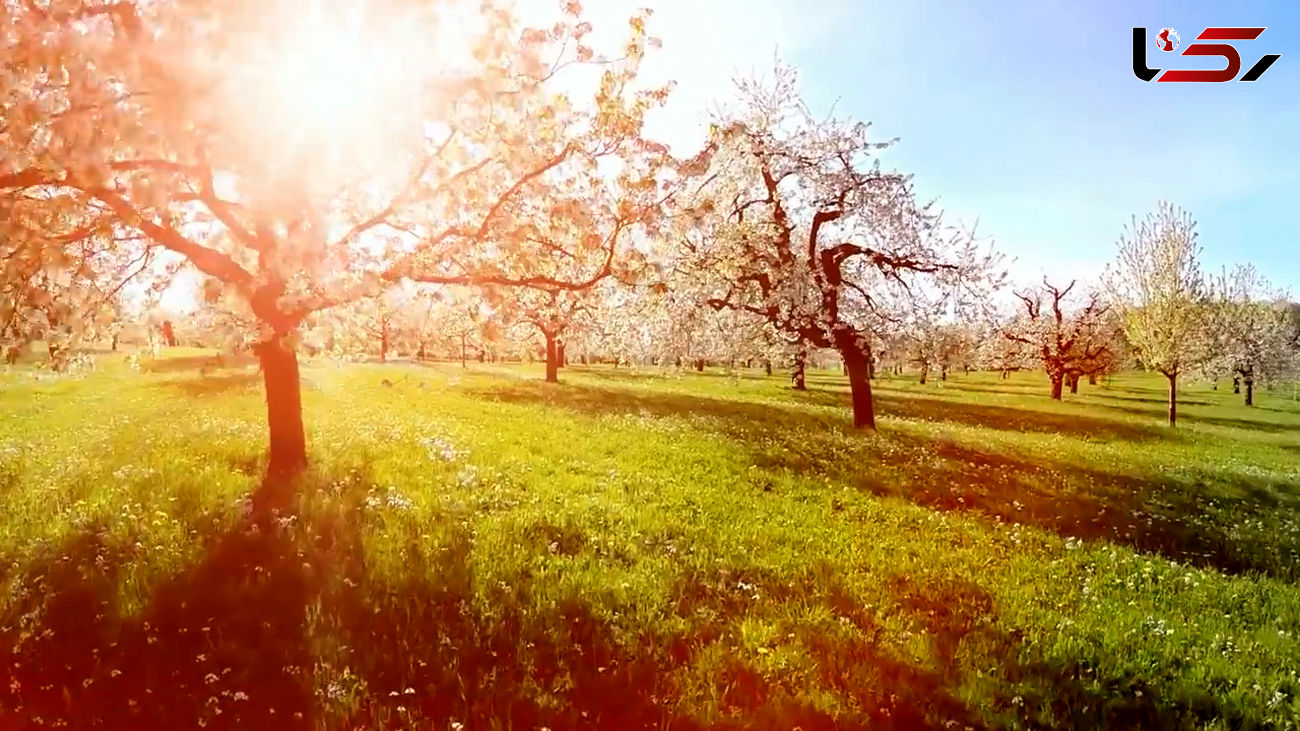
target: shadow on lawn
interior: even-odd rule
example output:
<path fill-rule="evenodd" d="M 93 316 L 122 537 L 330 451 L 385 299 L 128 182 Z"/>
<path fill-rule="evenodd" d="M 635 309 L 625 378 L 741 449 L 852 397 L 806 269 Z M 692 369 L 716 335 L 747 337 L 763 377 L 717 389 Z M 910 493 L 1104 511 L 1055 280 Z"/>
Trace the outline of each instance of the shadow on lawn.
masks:
<path fill-rule="evenodd" d="M 227 395 L 234 392 L 262 386 L 263 378 L 260 372 L 240 371 L 232 371 L 159 382 L 160 387 L 176 390 L 191 398 L 204 398 Z"/>
<path fill-rule="evenodd" d="M 1072 413 L 1061 413 L 949 400 L 940 396 L 909 392 L 903 393 L 882 389 L 875 392 L 875 404 L 881 414 L 893 417 L 939 422 L 946 422 L 1010 431 L 1061 434 L 1069 436 L 1135 441 L 1168 437 L 1167 431 L 1154 427 Z M 799 399 L 832 406 L 851 407 L 849 395 L 842 391 L 811 387 Z"/>
<path fill-rule="evenodd" d="M 1194 413 L 1180 412 L 1178 423 L 1183 426 L 1199 424 L 1277 434 L 1295 433 L 1296 429 L 1294 425 L 1256 420 L 1239 419 L 1228 417 L 1203 415 Z M 1096 406 L 1128 414 L 1156 420 L 1164 419 L 1167 414 L 1164 408 L 1146 409 L 1139 407 L 1102 403 L 1095 403 Z"/>
<path fill-rule="evenodd" d="M 595 416 L 624 413 L 697 418 L 701 429 L 718 432 L 748 449 L 755 464 L 763 468 L 830 477 L 882 495 L 896 497 L 941 510 L 973 510 L 1000 521 L 1035 525 L 1067 537 L 1107 540 L 1179 561 L 1235 573 L 1257 571 L 1286 579 L 1294 578 L 1300 571 L 1286 556 L 1291 546 L 1278 546 L 1269 535 L 1236 533 L 1233 526 L 1199 518 L 1211 501 L 1220 506 L 1239 503 L 1238 514 L 1250 514 L 1277 506 L 1277 497 L 1261 485 L 1238 478 L 1206 477 L 1227 490 L 1220 495 L 1206 494 L 1212 487 L 1200 481 L 1191 486 L 1142 473 L 1118 473 L 982 449 L 943 438 L 929 438 L 889 429 L 873 437 L 848 429 L 848 413 L 832 415 L 780 404 L 735 401 L 675 393 L 638 391 L 567 384 L 515 383 L 476 391 L 480 398 L 519 403 L 541 403 Z M 888 413 L 919 414 L 938 420 L 987 425 L 989 420 L 1039 431 L 1060 431 L 1077 436 L 1096 434 L 1095 429 L 1109 428 L 1115 438 L 1145 438 L 1153 432 L 1116 423 L 1104 428 L 1085 419 L 1047 413 L 886 395 L 884 401 Z M 840 403 L 830 391 L 816 397 L 823 403 Z"/>
<path fill-rule="evenodd" d="M 998 627 L 992 598 L 977 585 L 958 577 L 919 580 L 900 575 L 889 582 L 883 610 L 903 618 L 930 636 L 938 667 L 920 668 L 890 655 L 874 609 L 849 593 L 832 565 L 817 561 L 793 584 L 759 572 L 721 567 L 697 574 L 688 568 L 677 576 L 667 610 L 695 629 L 676 636 L 635 635 L 608 623 L 589 597 L 578 596 L 529 611 L 533 580 L 527 573 L 509 586 L 476 581 L 470 532 L 461 526 L 436 539 L 412 536 L 398 583 L 384 583 L 367 564 L 361 503 L 370 485 L 353 477 L 313 508 L 323 492 L 303 492 L 304 510 L 258 528 L 244 522 L 206 540 L 206 555 L 190 568 L 155 585 L 142 613 L 125 615 L 116 599 L 126 566 L 140 557 L 94 531 L 81 534 L 27 567 L 0 621 L 0 728 L 65 725 L 72 728 L 447 728 L 534 728 L 705 729 L 682 713 L 686 691 L 679 675 L 704 655 L 716 664 L 708 678 L 724 720 L 706 726 L 715 729 L 983 728 L 993 719 L 967 709 L 953 694 L 963 681 L 959 650 L 970 641 L 992 656 L 1004 681 L 1018 682 L 1029 703 L 1016 704 L 1000 690 L 987 702 L 994 713 L 1015 715 L 1045 703 L 1057 713 L 1051 727 L 1170 727 L 1191 720 L 1207 721 L 1224 711 L 1211 703 L 1160 698 L 1136 678 L 1097 679 L 1088 669 L 1057 667 L 1036 659 L 1017 634 Z M 755 610 L 749 595 L 757 589 L 771 603 L 821 606 L 841 620 L 839 631 L 804 629 L 792 637 L 815 659 L 815 680 L 761 674 L 735 646 L 736 624 Z M 813 684 L 857 713 L 833 719 L 802 701 Z M 546 553 L 546 535 L 529 548 Z"/>
<path fill-rule="evenodd" d="M 160 583 L 139 616 L 122 615 L 116 597 L 124 566 L 134 559 L 94 532 L 82 534 L 28 568 L 19 585 L 26 588 L 0 619 L 0 727 L 63 726 L 74 728 L 448 728 L 537 728 L 704 729 L 677 711 L 681 689 L 671 673 L 690 664 L 696 652 L 723 639 L 721 630 L 747 610 L 747 595 L 735 588 L 740 574 L 682 575 L 671 608 L 687 618 L 712 609 L 720 619 L 687 636 L 625 639 L 580 596 L 529 615 L 530 580 L 486 588 L 488 601 L 476 600 L 470 534 L 454 530 L 441 551 L 411 551 L 436 558 L 405 563 L 402 584 L 384 584 L 369 573 L 356 509 L 365 488 L 355 484 L 348 509 L 310 521 L 285 518 L 262 530 L 244 524 L 210 540 L 207 555 L 193 567 Z M 796 700 L 796 694 L 753 671 L 739 655 L 728 656 L 716 679 L 721 711 L 735 721 L 710 724 L 708 728 L 937 728 L 945 719 L 980 725 L 943 687 L 943 677 L 888 659 L 869 637 L 844 646 L 811 636 L 827 686 L 858 701 L 862 717 L 834 719 Z M 838 596 L 843 612 L 856 612 L 853 600 Z M 827 591 L 809 584 L 798 591 Z"/>

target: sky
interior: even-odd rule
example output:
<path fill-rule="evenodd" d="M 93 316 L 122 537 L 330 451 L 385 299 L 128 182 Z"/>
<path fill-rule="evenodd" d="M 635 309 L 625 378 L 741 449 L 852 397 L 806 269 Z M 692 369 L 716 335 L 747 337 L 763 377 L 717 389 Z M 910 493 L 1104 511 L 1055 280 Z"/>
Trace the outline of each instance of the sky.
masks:
<path fill-rule="evenodd" d="M 769 70 L 777 57 L 797 67 L 810 106 L 869 122 L 880 140 L 899 139 L 883 158 L 885 165 L 913 174 L 920 195 L 936 199 L 950 220 L 971 224 L 1010 258 L 1013 278 L 1026 283 L 1041 278 L 1095 280 L 1114 255 L 1116 240 L 1134 215 L 1142 217 L 1164 198 L 1190 211 L 1198 222 L 1203 268 L 1212 274 L 1236 263 L 1253 263 L 1277 286 L 1300 296 L 1300 88 L 1300 2 L 959 2 L 955 0 L 588 0 L 588 10 L 598 29 L 642 4 L 655 8 L 648 30 L 663 40 L 663 50 L 650 58 L 647 71 L 677 81 L 675 94 L 655 125 L 677 147 L 689 147 L 701 136 L 709 103 L 730 93 L 733 74 Z M 1184 57 L 1158 50 L 1153 37 L 1164 26 L 1176 29 L 1185 48 L 1204 27 L 1211 26 L 1266 26 L 1259 40 L 1238 42 L 1244 71 L 1266 52 L 1283 55 L 1256 83 L 1186 84 L 1139 81 L 1131 72 L 1132 27 L 1148 27 L 1147 65 L 1162 68 L 1210 68 L 1221 60 Z"/>
<path fill-rule="evenodd" d="M 769 72 L 777 58 L 798 68 L 809 106 L 870 123 L 879 140 L 899 139 L 883 156 L 884 165 L 913 175 L 918 194 L 937 201 L 950 222 L 972 226 L 1008 257 L 1012 280 L 1026 285 L 1042 279 L 1095 281 L 1115 253 L 1115 242 L 1134 216 L 1144 216 L 1164 198 L 1190 211 L 1198 222 L 1203 269 L 1212 274 L 1238 263 L 1252 263 L 1279 288 L 1300 295 L 1300 2 L 1142 2 L 1062 0 L 969 1 L 947 0 L 585 0 L 585 17 L 593 23 L 598 50 L 616 52 L 626 37 L 626 18 L 643 5 L 654 9 L 647 28 L 664 46 L 650 53 L 643 68 L 646 83 L 676 82 L 669 104 L 650 119 L 650 133 L 686 155 L 699 148 L 713 107 L 734 93 L 733 77 Z M 1153 36 L 1166 26 L 1176 29 L 1185 48 L 1207 26 L 1266 26 L 1259 40 L 1238 42 L 1244 70 L 1265 52 L 1283 55 L 1256 83 L 1189 84 L 1142 82 L 1131 72 L 1133 26 L 1148 28 L 1147 65 L 1162 68 L 1197 68 L 1196 60 L 1158 51 Z M 553 21 L 557 0 L 517 0 L 524 20 Z M 192 299 L 192 283 L 180 282 L 165 300 L 172 304 Z"/>

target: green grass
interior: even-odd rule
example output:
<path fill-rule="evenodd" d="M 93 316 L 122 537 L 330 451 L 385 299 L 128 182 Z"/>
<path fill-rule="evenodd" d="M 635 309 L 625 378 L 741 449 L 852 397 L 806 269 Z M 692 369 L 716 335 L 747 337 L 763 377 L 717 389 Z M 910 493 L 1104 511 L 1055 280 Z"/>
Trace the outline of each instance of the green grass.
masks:
<path fill-rule="evenodd" d="M 306 364 L 305 407 L 313 465 L 295 509 L 265 531 L 243 519 L 264 452 L 263 399 L 257 374 L 237 368 L 199 372 L 200 353 L 184 353 L 138 374 L 111 360 L 87 376 L 47 380 L 16 369 L 0 379 L 0 728 L 59 724 L 121 728 L 389 728 L 856 728 L 1297 727 L 1300 709 L 1300 408 L 1287 395 L 1263 393 L 1253 410 L 1222 389 L 1187 388 L 1178 430 L 1165 428 L 1160 381 L 1135 374 L 1053 404 L 1039 375 L 972 375 L 923 386 L 898 378 L 878 382 L 879 435 L 849 429 L 847 387 L 838 375 L 813 373 L 807 393 L 791 392 L 784 377 L 569 368 L 558 386 L 541 383 L 540 368 Z"/>

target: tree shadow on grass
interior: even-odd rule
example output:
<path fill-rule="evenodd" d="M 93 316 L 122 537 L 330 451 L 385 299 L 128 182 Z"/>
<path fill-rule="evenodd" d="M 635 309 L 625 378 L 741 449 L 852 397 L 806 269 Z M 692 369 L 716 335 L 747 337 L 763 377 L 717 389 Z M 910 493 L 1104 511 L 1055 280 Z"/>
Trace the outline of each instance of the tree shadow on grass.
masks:
<path fill-rule="evenodd" d="M 262 387 L 263 377 L 259 372 L 233 371 L 164 381 L 159 384 L 160 387 L 179 391 L 190 398 L 207 398 L 228 395 L 233 392 L 238 392 Z"/>
<path fill-rule="evenodd" d="M 1230 417 L 1214 416 L 1184 412 L 1179 412 L 1178 425 L 1192 425 L 1201 424 L 1227 428 L 1278 434 L 1297 433 L 1295 424 L 1280 423 L 1256 420 L 1239 419 Z M 1145 409 L 1137 407 L 1103 403 L 1094 403 L 1093 405 L 1127 414 L 1163 421 L 1168 417 L 1165 409 Z"/>
<path fill-rule="evenodd" d="M 118 601 L 119 584 L 139 555 L 131 544 L 88 530 L 27 564 L 0 617 L 0 728 L 65 725 L 72 728 L 447 728 L 458 722 L 466 728 L 773 729 L 909 729 L 1002 726 L 1021 711 L 1000 689 L 978 713 L 958 701 L 956 691 L 969 675 L 962 648 L 978 645 L 979 673 L 990 670 L 1060 712 L 1045 727 L 1110 726 L 1172 727 L 1191 707 L 1184 699 L 1162 699 L 1140 680 L 1092 676 L 1039 659 L 1014 628 L 1000 627 L 993 600 L 980 586 L 962 577 L 892 577 L 885 596 L 853 596 L 837 567 L 819 559 L 793 580 L 752 568 L 681 566 L 663 609 L 690 628 L 671 635 L 612 625 L 601 596 L 574 595 L 547 603 L 529 599 L 542 588 L 526 572 L 509 585 L 476 576 L 472 528 L 454 525 L 436 538 L 412 533 L 397 576 L 381 576 L 366 548 L 368 478 L 354 474 L 300 495 L 299 511 L 261 524 L 206 519 L 191 526 L 205 553 L 194 565 L 154 585 L 141 612 L 127 615 Z M 838 620 L 832 627 L 801 625 L 778 642 L 791 642 L 814 659 L 813 678 L 764 671 L 735 646 L 739 623 L 758 612 L 785 616 L 788 604 L 819 607 Z M 898 658 L 889 650 L 881 613 L 926 632 L 936 661 L 923 666 Z M 722 717 L 706 723 L 688 713 L 700 702 L 680 681 L 702 657 L 712 664 L 705 674 Z M 809 704 L 810 693 L 831 694 L 847 712 L 833 717 Z M 527 548 L 544 557 L 551 534 L 543 529 Z M 578 527 L 566 551 L 580 553 L 589 546 Z M 1222 711 L 1209 702 L 1196 706 L 1196 718 L 1214 718 Z"/>
<path fill-rule="evenodd" d="M 0 727 L 25 728 L 37 723 L 75 727 L 163 729 L 204 725 L 213 728 L 310 728 L 311 690 L 300 681 L 313 667 L 305 632 L 308 600 L 318 580 L 282 535 L 275 531 L 238 530 L 212 537 L 205 556 L 197 565 L 158 584 L 141 613 L 127 616 L 119 605 L 119 583 L 138 548 L 125 547 L 94 532 L 81 533 L 28 569 L 21 585 L 27 592 L 6 608 L 0 645 L 0 685 Z"/>
<path fill-rule="evenodd" d="M 1114 391 L 1118 389 L 1111 389 L 1104 391 L 1099 391 L 1088 394 L 1099 399 L 1130 402 L 1146 403 L 1154 405 L 1151 409 L 1143 410 L 1143 413 L 1151 413 L 1156 414 L 1163 413 L 1168 404 L 1168 397 L 1123 395 Z M 1205 406 L 1212 405 L 1211 402 L 1199 399 L 1185 399 L 1180 396 L 1177 402 L 1179 406 Z"/>
<path fill-rule="evenodd" d="M 881 390 L 877 390 L 873 397 L 881 414 L 899 418 L 952 423 L 1009 431 L 1061 434 L 1078 438 L 1114 439 L 1132 441 L 1167 438 L 1167 430 L 1110 419 L 1103 419 L 1076 413 L 1060 413 L 1021 408 L 955 401 L 936 396 Z M 846 392 L 817 388 L 812 388 L 797 398 L 825 405 L 851 407 L 849 396 Z"/>
<path fill-rule="evenodd" d="M 80 534 L 26 566 L 14 597 L 0 615 L 0 727 L 64 726 L 74 728 L 447 728 L 458 722 L 466 727 L 678 729 L 717 728 L 938 728 L 945 719 L 980 725 L 938 682 L 942 677 L 890 659 L 871 643 L 815 647 L 842 676 L 830 687 L 872 702 L 861 715 L 834 718 L 811 707 L 798 691 L 755 672 L 740 656 L 727 658 L 716 681 L 725 718 L 707 725 L 681 712 L 681 688 L 673 672 L 689 667 L 697 651 L 723 640 L 718 630 L 745 613 L 733 577 L 725 572 L 706 578 L 683 574 L 670 605 L 684 617 L 712 608 L 724 619 L 672 637 L 646 636 L 631 640 L 585 597 L 575 596 L 540 610 L 531 608 L 532 579 L 477 589 L 469 528 L 452 528 L 438 551 L 419 550 L 428 537 L 413 536 L 410 557 L 398 578 L 379 578 L 368 563 L 359 508 L 369 485 L 344 479 L 346 493 L 333 497 L 334 510 L 304 510 L 259 526 L 247 521 L 216 535 L 198 537 L 207 552 L 197 564 L 155 585 L 139 614 L 125 614 L 117 596 L 134 550 L 93 530 Z M 195 524 L 211 531 L 217 521 Z"/>
<path fill-rule="evenodd" d="M 176 357 L 148 358 L 141 359 L 140 366 L 142 371 L 157 373 L 172 373 L 186 371 L 195 371 L 208 368 L 240 367 L 257 364 L 257 358 L 248 355 L 218 354 L 214 355 L 200 355 Z"/>
<path fill-rule="evenodd" d="M 1233 476 L 1211 475 L 1193 485 L 1143 473 L 1120 473 L 975 447 L 945 438 L 930 438 L 892 429 L 873 436 L 848 429 L 848 415 L 834 415 L 773 403 L 756 403 L 672 393 L 573 385 L 546 389 L 537 384 L 513 383 L 471 392 L 481 398 L 511 403 L 539 403 L 593 416 L 632 414 L 690 418 L 703 430 L 717 433 L 746 448 L 755 465 L 770 470 L 829 477 L 884 496 L 896 497 L 935 509 L 973 511 L 997 521 L 1031 524 L 1067 537 L 1110 541 L 1187 563 L 1234 573 L 1257 571 L 1287 579 L 1300 576 L 1300 568 L 1286 557 L 1294 547 L 1267 533 L 1243 533 L 1220 521 L 1199 519 L 1210 505 L 1231 507 L 1236 515 L 1257 515 L 1280 509 L 1276 496 L 1260 484 Z M 949 404 L 935 405 L 940 417 Z"/>

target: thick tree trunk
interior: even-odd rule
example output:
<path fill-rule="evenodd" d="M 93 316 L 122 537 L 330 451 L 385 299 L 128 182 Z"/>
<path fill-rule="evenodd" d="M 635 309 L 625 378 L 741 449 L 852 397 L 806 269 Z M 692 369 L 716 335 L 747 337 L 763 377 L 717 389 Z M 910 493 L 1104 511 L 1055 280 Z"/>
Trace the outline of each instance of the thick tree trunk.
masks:
<path fill-rule="evenodd" d="M 1245 390 L 1245 406 L 1253 406 L 1253 379 L 1248 377 L 1245 381 L 1246 392 Z"/>
<path fill-rule="evenodd" d="M 1051 399 L 1059 401 L 1062 399 L 1063 387 L 1063 377 L 1055 375 L 1051 377 Z"/>
<path fill-rule="evenodd" d="M 559 340 L 557 343 L 557 368 L 563 368 L 567 366 L 567 360 L 564 340 Z"/>
<path fill-rule="evenodd" d="M 1097 375 L 1094 373 L 1090 373 L 1088 376 L 1088 381 L 1089 385 L 1093 385 L 1093 386 L 1097 385 Z"/>
<path fill-rule="evenodd" d="M 792 389 L 802 391 L 806 390 L 806 368 L 807 354 L 806 349 L 801 347 L 795 354 L 792 376 Z"/>
<path fill-rule="evenodd" d="M 864 353 L 854 345 L 846 345 L 842 351 L 843 360 L 850 384 L 854 423 L 855 428 L 875 431 L 873 400 L 870 379 L 870 353 Z"/>
<path fill-rule="evenodd" d="M 307 460 L 302 414 L 300 374 L 296 354 L 284 341 L 284 336 L 276 336 L 255 346 L 262 370 L 266 395 L 269 436 L 269 456 L 264 489 L 268 489 L 272 498 L 286 498 L 288 483 L 306 468 Z M 275 499 L 270 507 L 280 507 L 283 500 Z"/>
<path fill-rule="evenodd" d="M 1070 392 L 1073 394 L 1077 394 L 1079 385 L 1079 375 L 1072 375 L 1070 378 Z"/>
<path fill-rule="evenodd" d="M 705 369 L 705 360 L 701 359 L 697 359 L 694 363 L 695 370 L 702 373 Z"/>
<path fill-rule="evenodd" d="M 551 383 L 558 383 L 558 373 L 559 357 L 555 334 L 544 331 L 546 343 L 546 382 Z"/>
<path fill-rule="evenodd" d="M 928 370 L 929 372 L 928 364 L 923 364 L 921 368 L 919 383 L 923 385 L 927 383 L 928 377 Z"/>
<path fill-rule="evenodd" d="M 1168 399 L 1168 424 L 1172 427 L 1176 426 L 1177 418 L 1177 373 L 1173 374 L 1166 374 L 1169 382 Z"/>

